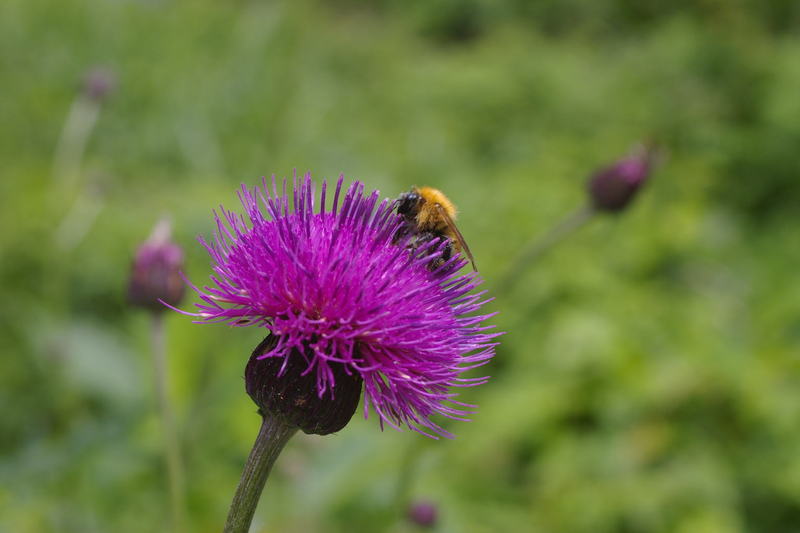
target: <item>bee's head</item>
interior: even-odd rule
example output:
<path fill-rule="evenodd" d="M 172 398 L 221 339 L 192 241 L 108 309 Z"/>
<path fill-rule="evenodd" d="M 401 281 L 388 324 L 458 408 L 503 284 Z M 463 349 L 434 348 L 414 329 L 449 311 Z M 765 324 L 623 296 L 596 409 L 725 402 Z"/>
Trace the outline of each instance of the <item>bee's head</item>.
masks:
<path fill-rule="evenodd" d="M 397 213 L 410 219 L 416 217 L 419 211 L 420 206 L 422 202 L 422 198 L 415 188 L 410 191 L 402 194 L 397 198 Z"/>

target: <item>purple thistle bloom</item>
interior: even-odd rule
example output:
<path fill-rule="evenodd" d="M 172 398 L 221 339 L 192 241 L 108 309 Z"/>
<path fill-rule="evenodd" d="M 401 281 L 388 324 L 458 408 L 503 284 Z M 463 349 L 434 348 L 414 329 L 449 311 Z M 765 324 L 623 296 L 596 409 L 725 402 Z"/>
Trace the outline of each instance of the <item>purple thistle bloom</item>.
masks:
<path fill-rule="evenodd" d="M 489 377 L 461 378 L 461 373 L 487 363 L 494 354 L 494 336 L 482 322 L 493 315 L 472 316 L 486 301 L 479 301 L 484 292 L 469 294 L 481 281 L 475 273 L 457 274 L 467 261 L 456 255 L 435 269 L 430 264 L 441 256 L 446 242 L 434 241 L 411 252 L 407 237 L 396 238 L 403 219 L 394 212 L 395 203 L 387 199 L 378 204 L 379 192 L 365 196 L 362 183 L 355 181 L 341 197 L 343 177 L 338 178 L 331 209 L 326 208 L 326 182 L 322 186 L 317 213 L 315 190 L 309 173 L 299 186 L 295 177 L 292 198 L 286 192 L 286 181 L 280 194 L 273 176 L 271 192 L 265 179 L 262 186 L 249 191 L 244 185 L 238 194 L 248 218 L 220 208 L 213 244 L 201 240 L 214 261 L 213 287 L 195 288 L 203 302 L 197 304 L 199 323 L 224 322 L 234 326 L 256 325 L 268 328 L 274 340 L 258 358 L 282 358 L 282 363 L 274 379 L 280 378 L 291 364 L 301 363 L 304 377 L 313 373 L 317 398 L 333 398 L 337 374 L 363 378 L 365 418 L 372 407 L 383 422 L 399 429 L 402 424 L 429 436 L 453 436 L 429 418 L 436 414 L 464 421 L 473 406 L 456 401 L 450 387 L 480 385 Z"/>

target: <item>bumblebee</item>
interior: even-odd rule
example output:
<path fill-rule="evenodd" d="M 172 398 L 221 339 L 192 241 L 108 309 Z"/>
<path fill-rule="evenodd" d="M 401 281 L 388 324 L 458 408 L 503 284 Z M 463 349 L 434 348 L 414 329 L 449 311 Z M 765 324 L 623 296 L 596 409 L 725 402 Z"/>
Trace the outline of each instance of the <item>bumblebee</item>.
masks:
<path fill-rule="evenodd" d="M 430 187 L 414 187 L 408 192 L 401 194 L 397 200 L 397 213 L 403 217 L 406 223 L 399 231 L 397 238 L 409 234 L 413 236 L 411 246 L 415 248 L 434 239 L 445 239 L 446 243 L 443 249 L 441 257 L 430 265 L 433 270 L 451 258 L 453 251 L 465 253 L 472 265 L 473 269 L 477 271 L 474 258 L 463 236 L 455 224 L 456 212 L 456 207 L 441 191 Z"/>

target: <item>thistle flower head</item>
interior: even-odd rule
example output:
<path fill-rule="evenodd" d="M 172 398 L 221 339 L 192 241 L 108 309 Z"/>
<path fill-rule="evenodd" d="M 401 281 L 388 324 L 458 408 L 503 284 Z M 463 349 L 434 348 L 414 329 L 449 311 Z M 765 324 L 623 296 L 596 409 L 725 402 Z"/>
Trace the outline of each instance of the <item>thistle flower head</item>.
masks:
<path fill-rule="evenodd" d="M 630 154 L 611 165 L 596 172 L 591 178 L 588 184 L 589 193 L 592 204 L 597 210 L 609 212 L 618 212 L 624 210 L 634 198 L 638 191 L 648 178 L 653 166 L 654 154 L 654 148 L 639 146 Z"/>
<path fill-rule="evenodd" d="M 183 253 L 181 248 L 170 240 L 171 228 L 169 221 L 164 219 L 157 224 L 149 238 L 139 247 L 132 262 L 131 275 L 129 280 L 128 295 L 129 302 L 133 305 L 146 308 L 155 312 L 165 311 L 163 302 L 172 306 L 178 305 L 182 299 L 185 289 L 180 273 L 183 263 Z"/>
<path fill-rule="evenodd" d="M 494 354 L 493 334 L 482 323 L 488 316 L 473 315 L 483 305 L 482 293 L 470 293 L 481 282 L 474 273 L 461 275 L 457 272 L 467 262 L 456 255 L 434 269 L 430 264 L 440 258 L 446 243 L 433 241 L 412 251 L 406 237 L 397 237 L 403 221 L 394 211 L 394 201 L 379 201 L 378 191 L 365 196 L 363 184 L 355 182 L 343 193 L 341 177 L 336 185 L 331 206 L 325 181 L 318 200 L 309 174 L 298 184 L 295 178 L 292 196 L 287 194 L 285 180 L 280 193 L 275 180 L 249 191 L 244 185 L 238 194 L 246 215 L 239 215 L 221 208 L 216 215 L 217 230 L 212 243 L 202 241 L 213 261 L 212 287 L 195 288 L 201 299 L 196 313 L 189 313 L 203 323 L 224 322 L 234 326 L 256 325 L 266 328 L 271 336 L 253 354 L 259 360 L 271 360 L 269 380 L 277 381 L 290 374 L 307 379 L 317 402 L 330 401 L 340 394 L 336 383 L 349 380 L 363 386 L 365 416 L 374 409 L 383 424 L 409 427 L 429 436 L 450 434 L 429 418 L 435 414 L 463 420 L 472 406 L 455 401 L 451 387 L 479 385 L 488 378 L 461 378 L 462 372 L 485 364 Z M 265 392 L 263 378 L 255 385 L 248 384 L 248 391 L 261 408 L 273 409 L 275 401 L 286 400 L 286 386 Z M 306 407 L 310 395 L 302 391 L 293 402 Z M 310 430 L 298 423 L 304 431 L 323 433 L 340 429 Z"/>

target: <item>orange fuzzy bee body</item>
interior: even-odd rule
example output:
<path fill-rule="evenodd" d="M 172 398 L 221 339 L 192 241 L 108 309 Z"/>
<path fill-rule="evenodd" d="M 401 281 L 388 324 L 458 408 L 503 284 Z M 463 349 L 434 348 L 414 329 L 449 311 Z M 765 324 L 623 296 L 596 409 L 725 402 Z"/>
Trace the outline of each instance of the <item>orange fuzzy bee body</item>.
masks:
<path fill-rule="evenodd" d="M 414 235 L 412 246 L 417 246 L 432 239 L 447 239 L 447 243 L 442 252 L 442 256 L 431 264 L 432 269 L 450 259 L 453 250 L 465 253 L 472 263 L 473 269 L 477 270 L 473 257 L 462 235 L 455 224 L 457 213 L 456 207 L 440 190 L 430 187 L 414 187 L 409 192 L 401 194 L 398 199 L 397 212 L 405 218 L 407 224 L 401 231 Z"/>
<path fill-rule="evenodd" d="M 455 221 L 457 214 L 456 206 L 439 190 L 429 187 L 413 188 L 413 190 L 422 198 L 415 221 L 420 231 L 431 231 L 442 234 L 446 234 L 449 229 L 444 217 L 439 213 L 439 206 L 451 220 Z"/>

